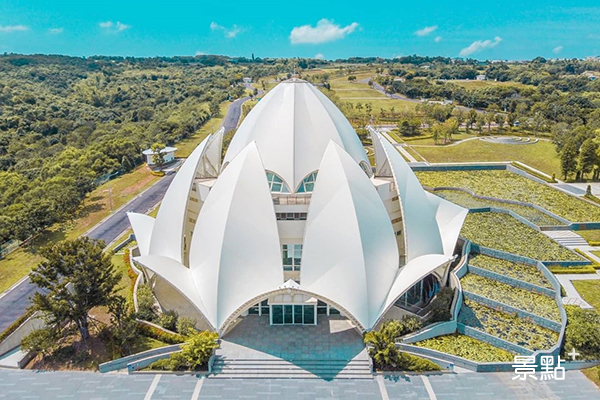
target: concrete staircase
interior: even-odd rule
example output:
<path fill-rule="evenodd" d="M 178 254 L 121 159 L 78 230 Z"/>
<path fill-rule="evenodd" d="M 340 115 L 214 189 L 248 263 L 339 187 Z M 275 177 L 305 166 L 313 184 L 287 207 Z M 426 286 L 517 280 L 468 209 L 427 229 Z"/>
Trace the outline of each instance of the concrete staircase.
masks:
<path fill-rule="evenodd" d="M 213 367 L 214 378 L 301 378 L 338 379 L 373 379 L 370 367 L 369 359 L 337 360 L 299 360 L 291 361 L 275 358 L 253 359 L 231 359 L 217 355 Z"/>
<path fill-rule="evenodd" d="M 590 246 L 585 239 L 574 232 L 569 230 L 557 230 L 555 231 L 541 231 L 546 235 L 553 239 L 558 243 L 570 249 L 584 247 Z"/>

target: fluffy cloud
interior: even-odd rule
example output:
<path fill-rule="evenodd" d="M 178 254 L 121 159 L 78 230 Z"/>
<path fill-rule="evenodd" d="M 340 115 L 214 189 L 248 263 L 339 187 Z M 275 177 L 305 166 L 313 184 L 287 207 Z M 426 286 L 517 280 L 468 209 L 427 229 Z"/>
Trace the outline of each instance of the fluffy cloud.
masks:
<path fill-rule="evenodd" d="M 553 53 L 558 54 L 562 51 L 564 47 L 562 46 L 558 46 L 553 49 Z"/>
<path fill-rule="evenodd" d="M 438 26 L 436 25 L 432 26 L 425 27 L 419 30 L 415 31 L 415 35 L 420 36 L 426 36 L 433 32 L 437 30 Z"/>
<path fill-rule="evenodd" d="M 0 25 L 0 32 L 8 33 L 17 32 L 28 31 L 29 27 L 22 25 L 8 25 L 6 26 Z"/>
<path fill-rule="evenodd" d="M 493 41 L 488 39 L 483 41 L 477 40 L 467 47 L 462 49 L 458 55 L 462 57 L 466 57 L 484 50 L 493 48 L 500 44 L 502 40 L 500 37 L 496 36 Z"/>
<path fill-rule="evenodd" d="M 60 27 L 62 28 L 52 28 L 48 30 L 49 33 L 54 35 L 63 33 L 64 32 L 64 28 Z"/>
<path fill-rule="evenodd" d="M 118 21 L 115 24 L 111 21 L 100 22 L 99 25 L 100 27 L 108 32 L 117 33 L 124 31 L 130 28 L 132 26 L 124 24 Z"/>
<path fill-rule="evenodd" d="M 360 26 L 356 21 L 344 27 L 334 24 L 333 21 L 326 19 L 321 19 L 314 27 L 310 25 L 305 25 L 293 28 L 289 37 L 291 44 L 316 44 L 334 41 L 341 39 L 355 31 Z"/>
<path fill-rule="evenodd" d="M 243 29 L 238 26 L 234 24 L 231 28 L 227 28 L 224 26 L 220 25 L 215 22 L 211 22 L 210 27 L 211 31 L 222 31 L 224 34 L 226 38 L 235 38 L 239 33 L 243 32 Z"/>
<path fill-rule="evenodd" d="M 442 38 L 442 36 L 438 36 L 433 40 L 437 43 L 441 42 Z"/>
<path fill-rule="evenodd" d="M 324 60 L 325 58 L 323 54 L 321 53 L 319 53 L 315 55 L 314 58 L 315 59 L 320 60 Z"/>

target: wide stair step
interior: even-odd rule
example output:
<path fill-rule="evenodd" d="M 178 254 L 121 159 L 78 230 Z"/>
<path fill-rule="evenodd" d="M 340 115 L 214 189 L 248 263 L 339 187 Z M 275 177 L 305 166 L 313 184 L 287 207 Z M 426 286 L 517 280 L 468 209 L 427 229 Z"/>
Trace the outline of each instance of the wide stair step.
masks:
<path fill-rule="evenodd" d="M 543 231 L 543 233 L 554 240 L 558 243 L 568 248 L 575 248 L 589 246 L 588 242 L 584 238 L 577 234 L 572 231 L 567 231 L 559 230 L 557 231 Z"/>
<path fill-rule="evenodd" d="M 299 360 L 291 361 L 280 359 L 230 359 L 217 356 L 213 366 L 213 372 L 216 378 L 289 378 L 352 379 L 372 379 L 369 360 Z"/>

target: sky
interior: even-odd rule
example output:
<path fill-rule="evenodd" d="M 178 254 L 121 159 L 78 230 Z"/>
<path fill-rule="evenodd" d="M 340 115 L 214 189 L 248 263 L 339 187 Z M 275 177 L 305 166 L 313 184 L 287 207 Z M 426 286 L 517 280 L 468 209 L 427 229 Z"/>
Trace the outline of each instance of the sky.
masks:
<path fill-rule="evenodd" d="M 0 52 L 55 54 L 80 56 L 103 55 L 138 56 L 159 56 L 217 54 L 232 56 L 338 58 L 357 56 L 377 56 L 389 58 L 414 54 L 436 56 L 518 60 L 542 56 L 548 58 L 580 58 L 600 55 L 600 0 L 477 1 L 377 1 L 333 0 L 275 1 L 199 0 L 195 1 L 59 0 L 0 0 Z"/>

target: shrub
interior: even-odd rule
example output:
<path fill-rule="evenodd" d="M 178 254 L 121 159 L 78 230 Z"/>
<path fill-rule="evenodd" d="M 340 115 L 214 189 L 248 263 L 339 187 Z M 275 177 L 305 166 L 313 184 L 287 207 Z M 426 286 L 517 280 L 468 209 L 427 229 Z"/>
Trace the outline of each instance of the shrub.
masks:
<path fill-rule="evenodd" d="M 514 263 L 510 261 L 481 254 L 469 258 L 469 265 L 470 265 L 484 269 L 503 275 L 542 287 L 552 289 L 551 284 L 541 271 L 536 266 L 522 263 Z"/>
<path fill-rule="evenodd" d="M 138 311 L 136 315 L 137 319 L 142 319 L 152 321 L 156 319 L 156 315 L 154 311 L 154 306 L 155 300 L 151 289 L 149 285 L 145 284 L 140 284 L 142 285 L 138 285 L 137 292 Z"/>
<path fill-rule="evenodd" d="M 145 336 L 150 337 L 163 342 L 171 344 L 177 344 L 185 342 L 185 337 L 179 334 L 169 333 L 155 327 L 141 323 L 138 323 L 138 328 L 140 333 Z"/>
<path fill-rule="evenodd" d="M 50 355 L 56 349 L 58 338 L 58 332 L 54 329 L 47 327 L 34 330 L 21 340 L 21 348 L 26 351 L 31 351 L 36 353 L 40 353 L 45 356 Z"/>
<path fill-rule="evenodd" d="M 180 334 L 185 335 L 189 334 L 191 330 L 194 330 L 197 322 L 196 320 L 188 317 L 179 317 L 177 321 L 176 331 Z"/>
<path fill-rule="evenodd" d="M 1 333 L 0 334 L 0 342 L 4 341 L 4 340 L 26 321 L 29 317 L 33 315 L 34 311 L 30 309 L 15 321 L 6 329 Z"/>
<path fill-rule="evenodd" d="M 453 301 L 454 295 L 454 289 L 449 287 L 442 287 L 438 292 L 432 301 L 430 306 L 431 308 L 431 313 L 428 322 L 433 323 L 450 320 L 452 318 L 452 314 L 450 309 Z"/>
<path fill-rule="evenodd" d="M 201 332 L 191 335 L 182 347 L 182 353 L 181 351 L 182 358 L 186 361 L 187 365 L 191 370 L 195 370 L 208 363 L 208 361 L 212 354 L 213 350 L 219 347 L 218 341 L 218 335 L 216 332 L 202 331 Z"/>
<path fill-rule="evenodd" d="M 172 331 L 176 331 L 177 324 L 179 316 L 177 312 L 173 310 L 169 310 L 159 315 L 158 320 L 158 324 L 164 328 Z M 181 333 L 186 333 L 182 332 L 178 332 Z"/>
<path fill-rule="evenodd" d="M 569 352 L 574 348 L 580 353 L 581 359 L 588 360 L 596 360 L 600 358 L 600 316 L 597 311 L 590 309 L 582 309 L 577 306 L 564 306 L 567 312 L 568 320 L 565 336 L 565 340 L 563 348 L 563 353 Z"/>
<path fill-rule="evenodd" d="M 514 361 L 514 355 L 503 349 L 498 348 L 473 338 L 463 335 L 457 334 L 441 336 L 414 343 L 414 345 L 428 348 L 478 362 L 509 362 Z"/>
<path fill-rule="evenodd" d="M 181 352 L 177 352 L 171 354 L 169 358 L 156 361 L 147 367 L 152 370 L 167 371 L 183 371 L 189 369 L 185 358 L 183 357 Z"/>
<path fill-rule="evenodd" d="M 548 269 L 554 274 L 595 274 L 596 272 L 595 268 L 591 265 L 586 265 L 582 266 L 567 267 L 555 266 L 549 266 Z"/>

